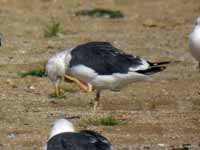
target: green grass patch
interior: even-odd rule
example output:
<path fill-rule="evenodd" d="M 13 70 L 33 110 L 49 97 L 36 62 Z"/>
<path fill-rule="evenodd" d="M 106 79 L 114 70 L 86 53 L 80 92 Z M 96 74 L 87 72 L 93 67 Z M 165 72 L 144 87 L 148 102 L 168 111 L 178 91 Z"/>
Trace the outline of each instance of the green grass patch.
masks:
<path fill-rule="evenodd" d="M 114 19 L 119 18 L 123 18 L 124 16 L 120 11 L 106 10 L 108 9 L 94 8 L 96 9 L 87 10 L 83 10 L 76 12 L 76 16 L 80 16 L 80 15 L 84 16 L 99 17 L 110 18 Z"/>
<path fill-rule="evenodd" d="M 78 91 L 76 89 L 68 88 L 64 88 L 64 90 L 63 88 L 60 96 L 56 96 L 55 93 L 50 94 L 49 97 L 50 98 L 63 99 L 65 98 L 65 94 L 68 93 L 74 93 Z"/>
<path fill-rule="evenodd" d="M 45 30 L 44 31 L 44 37 L 47 38 L 57 36 L 59 32 L 60 34 L 61 30 L 61 27 L 60 22 L 58 22 L 54 20 L 52 20 L 52 22 L 50 26 Z"/>
<path fill-rule="evenodd" d="M 49 99 L 50 98 L 63 99 L 65 98 L 65 94 L 63 92 L 60 96 L 56 96 L 55 93 L 53 93 L 49 95 Z"/>
<path fill-rule="evenodd" d="M 80 126 L 85 128 L 89 126 L 102 126 L 100 125 L 105 126 L 113 126 L 121 124 L 121 121 L 114 118 L 115 117 L 109 116 L 108 117 L 98 118 L 100 119 L 94 118 L 89 118 L 82 120 L 80 124 L 79 124 Z"/>
<path fill-rule="evenodd" d="M 64 88 L 63 91 L 65 93 L 74 93 L 78 91 L 76 89 L 68 88 Z"/>
<path fill-rule="evenodd" d="M 46 75 L 45 70 L 44 68 L 40 68 L 38 69 L 34 69 L 30 71 L 26 72 L 18 72 L 18 75 L 23 78 L 24 77 L 29 76 L 42 77 L 47 77 L 47 73 Z"/>

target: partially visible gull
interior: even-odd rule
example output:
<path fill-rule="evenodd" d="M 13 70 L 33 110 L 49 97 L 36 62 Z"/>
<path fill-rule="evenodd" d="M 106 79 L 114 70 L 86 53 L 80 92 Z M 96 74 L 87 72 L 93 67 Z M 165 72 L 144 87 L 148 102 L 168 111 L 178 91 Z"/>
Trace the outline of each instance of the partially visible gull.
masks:
<path fill-rule="evenodd" d="M 200 68 L 200 17 L 197 17 L 196 22 L 195 20 L 195 24 L 193 30 L 190 35 L 189 38 L 189 43 L 190 51 L 193 57 L 198 61 L 199 65 L 199 70 Z"/>
<path fill-rule="evenodd" d="M 75 132 L 74 129 L 73 124 L 67 120 L 65 119 L 58 119 L 54 124 L 49 138 L 46 145 L 45 146 L 45 150 L 113 150 L 113 147 L 107 139 L 98 133 L 94 131 L 88 130 L 84 130 L 79 132 Z"/>
<path fill-rule="evenodd" d="M 2 38 L 0 34 L 0 48 L 2 45 Z"/>
<path fill-rule="evenodd" d="M 147 81 L 151 80 L 150 75 L 161 71 L 165 69 L 166 67 L 162 65 L 169 63 L 170 62 L 159 62 L 155 63 L 147 61 L 139 57 L 123 53 L 122 51 L 116 48 L 107 42 L 88 42 L 90 43 L 83 44 L 71 49 L 67 49 L 57 54 L 50 58 L 47 64 L 46 68 L 49 78 L 52 82 L 55 87 L 55 93 L 58 97 L 60 94 L 60 89 L 59 84 L 62 79 L 70 80 L 76 83 L 82 90 L 86 92 L 90 92 L 96 89 L 97 91 L 95 99 L 94 108 L 94 113 L 97 107 L 100 97 L 100 91 L 104 89 L 109 89 L 113 91 L 118 91 L 125 86 L 136 81 Z"/>

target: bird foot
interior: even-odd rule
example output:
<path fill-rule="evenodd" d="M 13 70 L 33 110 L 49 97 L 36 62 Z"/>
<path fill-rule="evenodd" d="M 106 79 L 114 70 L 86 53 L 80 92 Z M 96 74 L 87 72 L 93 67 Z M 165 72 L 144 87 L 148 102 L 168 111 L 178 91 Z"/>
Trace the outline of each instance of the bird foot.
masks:
<path fill-rule="evenodd" d="M 85 92 L 90 93 L 88 92 L 92 92 L 92 85 L 88 84 L 89 85 L 85 85 L 85 84 L 81 82 L 79 83 L 78 84 L 80 89 L 84 91 Z"/>

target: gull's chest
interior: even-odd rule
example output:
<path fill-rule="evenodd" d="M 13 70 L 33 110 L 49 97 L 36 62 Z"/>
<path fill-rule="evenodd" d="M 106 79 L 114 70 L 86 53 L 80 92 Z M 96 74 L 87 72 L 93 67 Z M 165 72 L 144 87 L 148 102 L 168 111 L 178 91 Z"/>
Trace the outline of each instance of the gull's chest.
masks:
<path fill-rule="evenodd" d="M 190 45 L 192 48 L 199 49 L 200 52 L 200 28 L 198 27 L 197 29 L 196 27 L 190 36 Z"/>

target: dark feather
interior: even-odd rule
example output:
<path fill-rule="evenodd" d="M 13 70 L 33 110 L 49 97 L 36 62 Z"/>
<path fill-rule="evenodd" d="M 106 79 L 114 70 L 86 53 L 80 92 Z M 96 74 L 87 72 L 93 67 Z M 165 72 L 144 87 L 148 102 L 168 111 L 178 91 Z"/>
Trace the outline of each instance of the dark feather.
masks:
<path fill-rule="evenodd" d="M 47 144 L 47 150 L 112 150 L 112 146 L 111 145 L 107 139 L 99 134 L 93 131 L 86 130 L 84 131 L 79 132 L 81 133 L 77 133 L 67 132 L 56 135 L 49 140 Z"/>
<path fill-rule="evenodd" d="M 115 73 L 126 73 L 128 72 L 130 67 L 136 67 L 142 65 L 142 60 L 138 57 L 137 57 L 123 53 L 122 52 L 122 51 L 112 46 L 110 43 L 106 42 L 92 42 L 84 44 L 78 46 L 72 50 L 71 54 L 72 58 L 70 62 L 70 67 L 76 66 L 81 64 L 91 68 L 101 75 L 109 75 Z"/>
<path fill-rule="evenodd" d="M 164 67 L 163 65 L 171 63 L 170 61 L 155 62 L 149 62 L 148 60 L 148 62 L 150 66 L 149 68 L 145 70 L 140 70 L 136 72 L 147 75 L 149 75 L 162 71 L 166 69 L 165 65 Z"/>
<path fill-rule="evenodd" d="M 171 63 L 170 61 L 166 61 L 158 62 L 149 62 L 149 61 L 147 62 L 151 65 L 149 66 L 158 66 L 165 65 Z"/>
<path fill-rule="evenodd" d="M 84 131 L 79 132 L 84 134 L 90 136 L 94 139 L 96 139 L 96 140 L 95 144 L 98 149 L 105 150 L 111 150 L 111 145 L 109 141 L 104 137 L 98 133 L 90 130 L 82 130 Z"/>
<path fill-rule="evenodd" d="M 156 67 L 151 67 L 145 70 L 141 70 L 137 71 L 136 72 L 147 75 L 150 75 L 164 70 L 165 69 L 167 68 L 164 66 L 154 66 Z"/>

